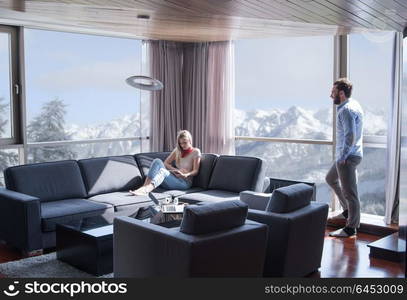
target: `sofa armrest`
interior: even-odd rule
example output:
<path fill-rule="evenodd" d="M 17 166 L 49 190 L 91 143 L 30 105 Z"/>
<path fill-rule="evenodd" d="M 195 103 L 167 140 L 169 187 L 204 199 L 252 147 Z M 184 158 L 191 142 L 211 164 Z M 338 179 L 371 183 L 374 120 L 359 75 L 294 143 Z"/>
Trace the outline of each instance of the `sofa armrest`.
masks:
<path fill-rule="evenodd" d="M 240 201 L 244 202 L 245 203 L 249 206 L 249 209 L 259 210 L 264 211 L 266 208 L 271 197 L 271 193 L 263 193 L 251 191 L 242 191 L 244 192 L 240 192 Z"/>
<path fill-rule="evenodd" d="M 42 249 L 41 215 L 40 201 L 38 198 L 6 189 L 2 188 L 0 191 L 0 238 L 4 240 L 10 245 L 27 252 L 39 249 Z"/>
<path fill-rule="evenodd" d="M 134 277 L 138 278 L 157 277 L 168 277 L 170 276 L 183 277 L 188 277 L 189 267 L 190 241 L 182 236 L 178 237 L 179 231 L 148 223 L 143 221 L 128 217 L 118 217 L 114 219 L 114 232 L 113 236 L 114 240 L 113 250 L 114 270 L 114 277 Z"/>

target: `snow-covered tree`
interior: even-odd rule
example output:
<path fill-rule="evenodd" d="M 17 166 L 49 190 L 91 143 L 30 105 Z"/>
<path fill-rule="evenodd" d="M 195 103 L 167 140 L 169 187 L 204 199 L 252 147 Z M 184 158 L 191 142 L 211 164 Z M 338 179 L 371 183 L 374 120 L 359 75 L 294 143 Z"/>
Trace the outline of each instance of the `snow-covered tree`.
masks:
<path fill-rule="evenodd" d="M 69 136 L 65 130 L 65 124 L 66 106 L 62 100 L 56 99 L 45 103 L 41 109 L 41 113 L 30 122 L 27 129 L 28 138 L 30 142 L 45 142 L 69 140 Z M 53 161 L 67 159 L 75 159 L 76 155 L 71 145 L 64 145 L 62 146 L 55 146 L 33 147 L 29 148 L 29 160 L 34 162 Z"/>

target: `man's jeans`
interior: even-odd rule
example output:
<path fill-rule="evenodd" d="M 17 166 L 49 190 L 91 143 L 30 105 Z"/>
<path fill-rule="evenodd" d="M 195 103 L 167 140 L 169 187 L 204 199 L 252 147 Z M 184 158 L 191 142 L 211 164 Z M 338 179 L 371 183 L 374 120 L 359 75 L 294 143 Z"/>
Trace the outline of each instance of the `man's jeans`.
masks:
<path fill-rule="evenodd" d="M 353 228 L 359 228 L 360 224 L 360 202 L 357 187 L 357 171 L 356 167 L 360 164 L 362 158 L 358 156 L 349 156 L 344 164 L 334 163 L 326 176 L 326 181 L 334 191 L 338 198 L 343 209 L 348 211 L 348 216 L 346 226 Z"/>
<path fill-rule="evenodd" d="M 178 190 L 185 190 L 191 188 L 191 183 L 181 178 L 179 178 L 174 175 L 167 170 L 162 160 L 158 159 L 154 159 L 150 167 L 147 177 L 151 179 L 154 186 L 156 188 L 160 186 L 166 189 L 171 190 L 175 189 Z"/>

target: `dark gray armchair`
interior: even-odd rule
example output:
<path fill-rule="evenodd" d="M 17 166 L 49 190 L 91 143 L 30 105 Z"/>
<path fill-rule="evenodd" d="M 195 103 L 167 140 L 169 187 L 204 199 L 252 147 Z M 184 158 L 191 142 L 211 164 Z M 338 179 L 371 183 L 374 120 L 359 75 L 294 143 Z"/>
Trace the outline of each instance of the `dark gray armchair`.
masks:
<path fill-rule="evenodd" d="M 314 190 L 312 186 L 300 183 L 274 189 L 273 194 L 267 194 L 259 193 L 255 194 L 247 193 L 241 193 L 241 200 L 249 205 L 248 219 L 268 225 L 269 229 L 267 248 L 264 270 L 264 277 L 303 277 L 315 271 L 320 267 L 323 249 L 326 223 L 328 212 L 328 205 L 323 203 L 317 203 L 311 200 L 314 196 Z"/>
<path fill-rule="evenodd" d="M 184 215 L 180 228 L 167 228 L 126 217 L 116 218 L 114 224 L 114 277 L 120 277 L 241 277 L 262 277 L 266 246 L 267 234 L 267 226 L 251 221 L 246 220 L 248 206 L 239 201 L 224 201 L 226 202 L 204 204 L 198 206 L 192 205 L 185 208 Z"/>

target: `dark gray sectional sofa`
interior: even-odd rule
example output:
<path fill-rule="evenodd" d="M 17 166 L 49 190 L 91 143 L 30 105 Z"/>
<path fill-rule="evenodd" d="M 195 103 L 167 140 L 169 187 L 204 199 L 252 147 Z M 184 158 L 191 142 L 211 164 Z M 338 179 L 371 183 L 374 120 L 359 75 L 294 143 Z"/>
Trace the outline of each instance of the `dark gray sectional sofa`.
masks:
<path fill-rule="evenodd" d="M 71 160 L 23 165 L 9 168 L 4 171 L 6 189 L 0 189 L 0 240 L 4 240 L 8 244 L 26 252 L 55 246 L 55 230 L 56 224 L 91 216 L 102 215 L 111 221 L 118 216 L 135 216 L 140 208 L 153 204 L 147 196 L 133 196 L 127 190 L 137 188 L 142 184 L 153 159 L 158 158 L 165 159 L 170 152 L 156 152 L 119 156 L 85 159 L 77 161 Z M 170 197 L 178 197 L 181 201 L 192 203 L 207 201 L 233 200 L 239 198 L 239 193 L 246 190 L 262 192 L 265 172 L 263 162 L 260 158 L 237 156 L 220 156 L 213 154 L 203 154 L 199 174 L 195 176 L 191 189 L 184 191 L 155 189 L 155 196 L 159 199 Z"/>

